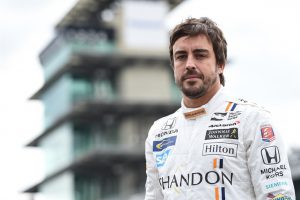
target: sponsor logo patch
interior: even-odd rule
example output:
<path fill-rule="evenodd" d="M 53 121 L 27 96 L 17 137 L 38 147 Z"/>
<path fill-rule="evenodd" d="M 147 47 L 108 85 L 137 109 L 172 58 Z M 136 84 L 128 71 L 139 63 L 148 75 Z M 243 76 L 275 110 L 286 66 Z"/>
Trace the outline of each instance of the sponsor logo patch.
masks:
<path fill-rule="evenodd" d="M 238 129 L 236 128 L 231 128 L 227 129 L 219 129 L 211 130 L 207 130 L 205 138 L 205 140 L 218 139 L 238 139 Z"/>
<path fill-rule="evenodd" d="M 211 121 L 222 121 L 224 119 L 226 119 L 224 118 L 228 115 L 227 114 L 226 112 L 217 112 L 212 114 L 214 115 L 211 117 Z"/>
<path fill-rule="evenodd" d="M 160 138 L 165 136 L 173 134 L 177 134 L 178 133 L 178 129 L 173 129 L 176 123 L 176 117 L 172 118 L 171 118 L 166 121 L 161 128 L 162 131 L 161 131 L 155 135 L 156 138 Z"/>
<path fill-rule="evenodd" d="M 203 156 L 214 155 L 220 155 L 232 157 L 237 157 L 237 154 L 238 144 L 229 143 L 217 142 L 215 143 L 204 143 L 203 146 L 202 154 Z"/>
<path fill-rule="evenodd" d="M 174 146 L 176 142 L 177 136 L 171 136 L 173 137 L 169 137 L 164 139 L 160 141 L 153 141 L 153 152 L 158 152 L 163 150 L 170 146 Z"/>
<path fill-rule="evenodd" d="M 271 193 L 269 193 L 268 196 L 269 200 L 292 200 L 292 198 L 288 196 L 281 194 L 277 194 L 275 195 Z"/>
<path fill-rule="evenodd" d="M 213 113 L 213 114 L 210 120 L 213 121 L 221 121 L 226 119 L 227 116 L 227 120 L 232 120 L 238 118 L 238 116 L 242 114 L 242 112 L 240 111 L 236 111 L 234 112 L 219 112 Z"/>
<path fill-rule="evenodd" d="M 205 115 L 206 113 L 206 112 L 205 108 L 201 108 L 188 112 L 184 113 L 185 118 L 188 119 L 195 119 L 199 116 Z"/>
<path fill-rule="evenodd" d="M 178 133 L 178 129 L 172 129 L 174 130 L 169 130 L 163 131 L 155 135 L 156 138 L 165 137 L 163 136 L 170 135 Z"/>
<path fill-rule="evenodd" d="M 234 180 L 234 174 L 228 170 L 222 170 L 225 164 L 223 160 L 224 159 L 214 158 L 212 161 L 213 166 L 211 167 L 214 169 L 209 169 L 209 166 L 202 171 L 197 171 L 185 173 L 181 173 L 182 170 L 176 170 L 177 173 L 159 177 L 159 183 L 162 189 L 162 190 L 171 189 L 176 189 L 176 191 L 180 192 L 182 188 L 189 188 L 200 185 L 205 185 L 211 188 L 210 190 L 208 187 L 208 191 L 214 192 L 215 200 L 226 200 L 226 190 L 225 185 L 228 187 L 233 184 Z"/>
<path fill-rule="evenodd" d="M 272 146 L 264 148 L 261 151 L 262 161 L 263 159 L 264 164 L 269 165 L 277 164 L 280 163 L 281 159 L 280 161 L 280 157 L 279 148 L 276 146 Z"/>
<path fill-rule="evenodd" d="M 238 118 L 238 116 L 242 114 L 242 112 L 240 111 L 235 111 L 237 112 L 233 112 L 229 113 L 228 118 L 228 120 L 230 120 Z"/>
<path fill-rule="evenodd" d="M 261 175 L 264 175 L 265 173 L 266 179 L 270 179 L 278 177 L 282 177 L 284 174 L 285 169 L 286 171 L 286 166 L 284 165 L 280 165 L 276 167 L 271 167 L 263 169 L 261 169 Z"/>
<path fill-rule="evenodd" d="M 208 127 L 210 128 L 219 127 L 228 127 L 237 126 L 240 122 L 241 121 L 236 121 L 236 122 L 225 124 L 212 124 Z"/>
<path fill-rule="evenodd" d="M 167 120 L 164 124 L 161 129 L 164 130 L 168 130 L 174 127 L 176 122 L 176 117 L 172 118 L 171 118 Z"/>
<path fill-rule="evenodd" d="M 284 180 L 279 180 L 281 181 L 277 181 L 271 182 L 269 181 L 265 182 L 263 190 L 264 190 L 264 193 L 275 192 L 273 191 L 278 191 L 278 189 L 287 189 L 289 184 L 288 183 L 288 182 Z"/>
<path fill-rule="evenodd" d="M 166 150 L 161 153 L 156 155 L 156 164 L 158 168 L 164 166 L 165 163 L 170 153 L 171 149 L 168 149 Z"/>
<path fill-rule="evenodd" d="M 262 140 L 265 142 L 273 142 L 271 141 L 275 140 L 275 136 L 271 125 L 264 125 L 266 126 L 262 126 L 261 129 Z"/>

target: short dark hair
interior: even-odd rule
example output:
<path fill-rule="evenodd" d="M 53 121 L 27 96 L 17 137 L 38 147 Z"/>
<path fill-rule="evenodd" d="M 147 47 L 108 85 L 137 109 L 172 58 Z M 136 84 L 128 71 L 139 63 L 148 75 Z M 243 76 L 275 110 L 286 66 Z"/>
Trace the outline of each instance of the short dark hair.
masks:
<path fill-rule="evenodd" d="M 173 53 L 173 46 L 176 41 L 180 38 L 186 36 L 195 36 L 200 34 L 204 34 L 212 44 L 213 46 L 214 53 L 216 58 L 216 63 L 219 65 L 225 65 L 227 60 L 227 43 L 221 30 L 214 21 L 206 17 L 202 17 L 198 19 L 196 18 L 189 18 L 187 19 L 183 22 L 179 24 L 172 30 L 170 34 L 169 49 L 169 53 L 172 66 L 174 66 Z M 223 73 L 222 73 L 218 76 L 220 77 L 220 81 L 222 85 L 225 85 L 225 79 Z"/>

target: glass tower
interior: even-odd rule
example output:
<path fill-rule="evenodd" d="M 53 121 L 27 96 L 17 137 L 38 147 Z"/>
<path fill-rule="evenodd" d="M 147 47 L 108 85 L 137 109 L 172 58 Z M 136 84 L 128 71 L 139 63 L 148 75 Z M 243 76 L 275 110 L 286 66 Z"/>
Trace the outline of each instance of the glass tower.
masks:
<path fill-rule="evenodd" d="M 167 31 L 163 28 L 163 18 L 170 8 L 180 1 L 118 1 L 80 0 L 56 26 L 56 36 L 40 54 L 40 60 L 44 70 L 45 84 L 31 98 L 43 101 L 45 109 L 44 131 L 27 145 L 41 148 L 45 154 L 46 167 L 45 178 L 25 191 L 31 193 L 41 193 L 47 200 L 78 200 L 143 199 L 145 175 L 144 142 L 151 124 L 158 118 L 173 112 L 180 106 L 180 95 L 174 83 L 172 69 L 169 63 L 167 48 Z"/>

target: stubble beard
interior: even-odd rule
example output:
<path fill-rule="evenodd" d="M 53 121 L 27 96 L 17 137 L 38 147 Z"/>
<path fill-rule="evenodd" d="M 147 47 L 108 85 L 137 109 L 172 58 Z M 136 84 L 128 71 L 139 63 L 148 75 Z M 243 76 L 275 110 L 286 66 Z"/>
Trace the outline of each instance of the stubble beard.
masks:
<path fill-rule="evenodd" d="M 196 99 L 204 96 L 212 86 L 213 85 L 216 83 L 218 75 L 214 74 L 213 74 L 210 76 L 206 76 L 206 77 L 202 74 L 200 74 L 199 77 L 200 81 L 186 81 L 183 76 L 180 80 L 180 81 L 177 80 L 176 82 L 179 87 L 184 95 L 189 98 L 192 99 Z"/>

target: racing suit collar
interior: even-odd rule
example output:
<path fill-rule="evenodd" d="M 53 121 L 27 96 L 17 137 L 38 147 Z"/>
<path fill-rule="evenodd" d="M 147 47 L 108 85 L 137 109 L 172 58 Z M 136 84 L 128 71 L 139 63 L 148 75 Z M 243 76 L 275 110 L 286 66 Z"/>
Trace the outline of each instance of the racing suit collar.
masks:
<path fill-rule="evenodd" d="M 201 107 L 195 108 L 189 108 L 184 105 L 183 98 L 181 101 L 181 109 L 186 119 L 196 119 L 196 118 L 204 115 L 209 114 L 215 109 L 213 108 L 217 106 L 222 102 L 222 98 L 221 97 L 225 94 L 224 92 L 224 88 L 222 85 L 221 87 L 217 92 L 210 100 L 207 104 L 202 105 Z"/>

